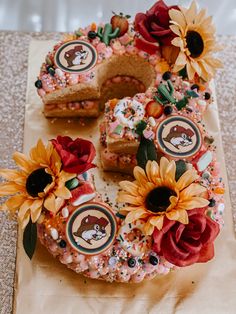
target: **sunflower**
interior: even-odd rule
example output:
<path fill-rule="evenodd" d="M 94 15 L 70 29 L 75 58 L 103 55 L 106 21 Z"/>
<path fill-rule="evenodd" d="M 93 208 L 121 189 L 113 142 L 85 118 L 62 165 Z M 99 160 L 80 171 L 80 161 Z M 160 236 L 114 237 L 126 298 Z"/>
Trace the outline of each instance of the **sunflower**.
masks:
<path fill-rule="evenodd" d="M 57 152 L 50 141 L 46 148 L 40 139 L 36 146 L 31 149 L 29 159 L 24 154 L 17 152 L 12 157 L 21 170 L 7 169 L 0 169 L 0 176 L 9 181 L 0 184 L 0 197 L 7 196 L 15 194 L 15 195 L 9 198 L 2 207 L 2 209 L 7 209 L 13 213 L 17 211 L 19 219 L 23 229 L 28 223 L 31 217 L 32 222 L 36 222 L 40 215 L 43 207 L 53 213 L 56 213 L 62 205 L 65 199 L 69 199 L 71 195 L 70 191 L 65 186 L 65 182 L 75 177 L 75 174 L 67 173 L 61 170 L 62 165 L 61 160 Z"/>
<path fill-rule="evenodd" d="M 198 183 L 194 183 L 199 177 L 195 170 L 190 169 L 183 173 L 176 183 L 175 177 L 176 169 L 176 165 L 175 161 L 169 161 L 163 156 L 160 161 L 160 167 L 156 161 L 148 161 L 146 165 L 146 173 L 141 167 L 137 166 L 134 169 L 134 176 L 136 181 L 132 182 L 128 181 L 121 181 L 120 184 L 122 191 L 118 192 L 118 196 L 117 201 L 127 203 L 131 206 L 122 207 L 122 213 L 126 213 L 125 223 L 129 223 L 141 219 L 145 221 L 144 231 L 146 235 L 151 235 L 153 232 L 155 227 L 161 230 L 163 226 L 164 217 L 166 217 L 170 220 L 178 221 L 184 224 L 188 224 L 188 216 L 187 211 L 196 208 L 202 208 L 208 205 L 209 203 L 207 199 L 200 197 L 200 193 L 205 193 L 206 189 Z"/>
<path fill-rule="evenodd" d="M 173 33 L 177 35 L 171 42 L 173 45 L 179 48 L 179 52 L 173 70 L 174 72 L 178 72 L 186 66 L 187 73 L 190 80 L 194 78 L 195 73 L 206 81 L 213 77 L 217 68 L 222 66 L 222 64 L 219 60 L 212 57 L 212 52 L 219 50 L 215 42 L 215 29 L 212 23 L 212 17 L 206 17 L 206 10 L 202 10 L 198 13 L 195 1 L 193 1 L 189 9 L 180 7 L 180 10 L 172 9 L 168 12 L 171 19 L 170 23 L 170 27 Z"/>

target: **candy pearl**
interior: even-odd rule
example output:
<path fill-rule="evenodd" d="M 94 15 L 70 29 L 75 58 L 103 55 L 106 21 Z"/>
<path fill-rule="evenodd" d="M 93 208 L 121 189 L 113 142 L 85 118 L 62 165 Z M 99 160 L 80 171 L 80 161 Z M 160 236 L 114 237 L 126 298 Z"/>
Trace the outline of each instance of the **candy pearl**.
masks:
<path fill-rule="evenodd" d="M 153 255 L 151 255 L 149 259 L 150 264 L 155 266 L 159 263 L 159 259 L 155 256 Z"/>
<path fill-rule="evenodd" d="M 173 110 L 172 106 L 165 106 L 164 109 L 164 114 L 166 115 L 170 115 L 173 111 Z"/>
<path fill-rule="evenodd" d="M 35 83 L 35 87 L 39 89 L 43 88 L 42 87 L 42 81 L 41 80 L 37 80 Z"/>
<path fill-rule="evenodd" d="M 64 207 L 62 210 L 62 214 L 63 218 L 67 218 L 69 215 L 69 211 L 67 207 Z"/>
<path fill-rule="evenodd" d="M 199 90 L 199 85 L 195 84 L 194 83 L 191 87 L 191 90 L 197 89 L 198 92 Z"/>
<path fill-rule="evenodd" d="M 156 122 L 154 118 L 153 117 L 149 117 L 149 122 L 150 126 L 154 127 L 156 124 Z"/>
<path fill-rule="evenodd" d="M 48 73 L 52 76 L 56 75 L 55 74 L 55 71 L 53 67 L 48 67 Z"/>
<path fill-rule="evenodd" d="M 203 173 L 202 176 L 203 179 L 209 179 L 210 175 L 210 173 L 206 171 L 206 172 Z"/>
<path fill-rule="evenodd" d="M 207 100 L 209 100 L 211 98 L 211 94 L 207 92 L 204 94 L 204 98 Z"/>
<path fill-rule="evenodd" d="M 97 35 L 97 33 L 93 31 L 89 31 L 88 34 L 88 38 L 91 39 L 95 39 Z"/>
<path fill-rule="evenodd" d="M 117 257 L 113 256 L 109 258 L 108 263 L 111 267 L 112 266 L 116 265 L 117 261 Z"/>
<path fill-rule="evenodd" d="M 53 239 L 56 240 L 58 239 L 59 235 L 58 236 L 58 232 L 55 228 L 51 228 L 50 230 L 50 234 Z"/>
<path fill-rule="evenodd" d="M 167 80 L 171 79 L 171 72 L 167 71 L 162 75 L 163 80 L 167 81 Z"/>
<path fill-rule="evenodd" d="M 66 241 L 62 240 L 59 242 L 59 246 L 62 248 L 65 248 L 67 244 L 66 245 Z"/>
<path fill-rule="evenodd" d="M 207 206 L 211 207 L 214 207 L 216 203 L 216 202 L 213 198 L 209 200 L 209 205 Z"/>
<path fill-rule="evenodd" d="M 201 106 L 206 106 L 206 102 L 203 100 L 198 100 L 198 105 Z"/>
<path fill-rule="evenodd" d="M 136 263 L 136 260 L 133 258 L 129 258 L 128 261 L 128 266 L 131 268 L 135 267 Z"/>
<path fill-rule="evenodd" d="M 219 213 L 222 214 L 223 214 L 225 207 L 224 203 L 220 203 L 218 206 L 218 208 L 217 208 Z"/>
<path fill-rule="evenodd" d="M 61 69 L 57 68 L 55 71 L 55 72 L 59 77 L 63 77 L 64 74 Z"/>

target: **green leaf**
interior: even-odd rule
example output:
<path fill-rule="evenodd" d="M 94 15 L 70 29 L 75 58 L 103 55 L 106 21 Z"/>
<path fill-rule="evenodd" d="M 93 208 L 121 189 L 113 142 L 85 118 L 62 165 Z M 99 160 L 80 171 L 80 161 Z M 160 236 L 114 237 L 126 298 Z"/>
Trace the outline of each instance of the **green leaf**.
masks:
<path fill-rule="evenodd" d="M 76 178 L 72 178 L 74 179 L 68 180 L 65 184 L 65 185 L 67 189 L 72 190 L 76 188 L 79 184 L 79 180 Z"/>
<path fill-rule="evenodd" d="M 187 167 L 186 163 L 182 160 L 178 160 L 177 162 L 176 160 L 176 169 L 175 180 L 178 181 L 178 180 L 183 174 L 183 173 L 187 171 Z"/>
<path fill-rule="evenodd" d="M 138 150 L 136 156 L 137 161 L 138 165 L 144 169 L 145 169 L 146 165 L 146 164 L 148 161 L 149 160 L 153 161 L 154 159 L 156 162 L 157 158 L 157 154 L 155 145 L 153 140 L 149 140 L 143 137 L 142 136 Z"/>
<path fill-rule="evenodd" d="M 136 133 L 141 136 L 143 135 L 143 131 L 144 131 L 147 125 L 147 123 L 145 121 L 141 120 L 141 122 L 140 120 L 136 126 L 136 128 L 135 133 Z"/>
<path fill-rule="evenodd" d="M 184 97 L 176 103 L 176 106 L 178 110 L 180 110 L 185 107 L 188 103 L 188 99 L 185 97 Z"/>
<path fill-rule="evenodd" d="M 35 249 L 37 241 L 37 230 L 36 223 L 32 223 L 31 218 L 25 229 L 23 235 L 23 246 L 26 253 L 30 259 L 32 259 Z"/>
<path fill-rule="evenodd" d="M 187 90 L 186 92 L 187 96 L 194 98 L 198 98 L 199 96 L 195 91 L 191 90 Z"/>
<path fill-rule="evenodd" d="M 186 65 L 184 68 L 179 71 L 179 76 L 181 76 L 183 78 L 188 78 L 186 67 Z"/>

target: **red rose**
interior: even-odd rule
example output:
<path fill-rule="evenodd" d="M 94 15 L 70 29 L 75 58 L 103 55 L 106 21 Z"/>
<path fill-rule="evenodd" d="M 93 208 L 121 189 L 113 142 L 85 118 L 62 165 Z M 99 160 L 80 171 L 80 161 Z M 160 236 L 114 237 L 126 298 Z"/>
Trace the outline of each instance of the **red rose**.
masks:
<path fill-rule="evenodd" d="M 70 173 L 75 173 L 80 174 L 96 166 L 92 162 L 96 154 L 95 147 L 90 141 L 78 138 L 73 141 L 70 137 L 66 136 L 58 136 L 57 139 L 53 139 L 52 142 L 57 151 L 61 158 L 63 166 L 63 170 Z"/>
<path fill-rule="evenodd" d="M 154 43 L 158 42 L 162 45 L 171 45 L 172 39 L 176 36 L 169 27 L 169 23 L 170 19 L 168 11 L 173 8 L 175 9 L 179 9 L 178 6 L 167 6 L 162 0 L 158 0 L 146 13 L 147 14 L 141 13 L 136 14 L 135 19 L 135 29 L 142 35 L 143 39 L 139 39 L 138 43 L 140 47 L 140 40 L 144 41 L 143 42 L 144 48 L 148 42 L 153 44 L 153 50 L 157 51 L 158 47 Z"/>
<path fill-rule="evenodd" d="M 188 211 L 189 224 L 185 225 L 175 221 L 171 221 L 165 218 L 163 229 L 160 231 L 155 229 L 153 236 L 154 240 L 153 250 L 164 257 L 169 262 L 180 267 L 187 266 L 199 262 L 206 262 L 210 260 L 214 257 L 214 248 L 213 243 L 219 232 L 219 226 L 220 225 L 204 214 L 205 209 L 195 209 Z"/>

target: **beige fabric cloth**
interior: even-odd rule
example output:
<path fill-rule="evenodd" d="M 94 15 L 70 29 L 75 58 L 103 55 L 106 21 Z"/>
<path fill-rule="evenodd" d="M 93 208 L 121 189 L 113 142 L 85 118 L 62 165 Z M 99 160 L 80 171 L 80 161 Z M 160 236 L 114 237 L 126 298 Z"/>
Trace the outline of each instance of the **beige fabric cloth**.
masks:
<path fill-rule="evenodd" d="M 214 260 L 206 264 L 198 264 L 173 272 L 168 275 L 138 284 L 112 284 L 95 280 L 91 280 L 76 274 L 54 259 L 42 246 L 38 245 L 35 255 L 31 263 L 23 251 L 21 238 L 18 242 L 15 290 L 14 313 L 21 314 L 37 314 L 42 313 L 46 314 L 95 313 L 197 313 L 234 313 L 236 309 L 235 287 L 236 269 L 236 242 L 234 236 L 231 210 L 220 132 L 217 105 L 215 104 L 210 106 L 205 116 L 207 128 L 216 139 L 218 143 L 218 158 L 221 164 L 222 175 L 226 184 L 226 199 L 225 226 L 215 244 L 216 255 Z M 27 152 L 40 136 L 44 140 L 50 139 L 58 134 L 87 137 L 93 136 L 92 140 L 96 142 L 98 137 L 97 122 L 92 121 L 87 125 L 75 120 L 46 120 L 41 112 L 42 110 L 41 103 L 34 87 L 34 82 L 39 70 L 40 65 L 53 42 L 32 41 L 30 46 L 27 97 L 25 120 L 24 152 Z M 106 192 L 111 193 L 111 184 L 108 191 L 106 184 L 102 184 L 104 178 L 109 181 L 119 180 L 100 173 L 101 177 L 96 180 L 97 188 L 102 194 Z"/>

